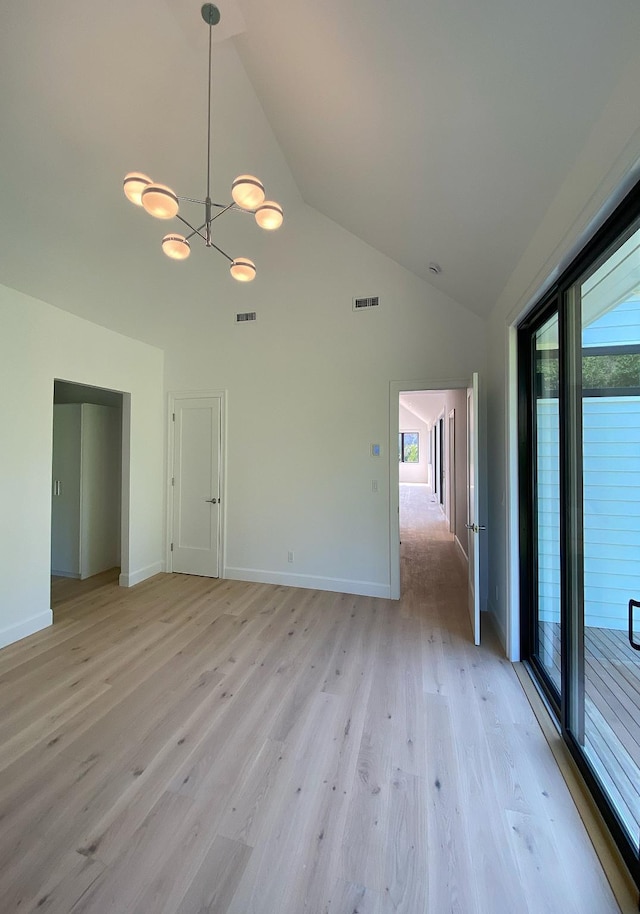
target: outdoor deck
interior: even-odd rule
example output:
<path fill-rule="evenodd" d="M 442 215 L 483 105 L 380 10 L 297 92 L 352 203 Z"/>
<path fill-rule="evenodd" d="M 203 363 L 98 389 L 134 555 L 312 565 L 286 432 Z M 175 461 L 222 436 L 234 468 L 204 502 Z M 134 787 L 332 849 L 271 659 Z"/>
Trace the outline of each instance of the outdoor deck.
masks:
<path fill-rule="evenodd" d="M 618 808 L 618 812 L 634 841 L 638 845 L 640 830 L 640 680 L 640 652 L 632 651 L 625 631 L 588 627 L 585 631 L 585 713 L 584 740 L 587 757 L 599 776 L 605 783 Z M 540 655 L 547 670 L 558 687 L 560 682 L 560 627 L 558 623 L 540 623 Z"/>

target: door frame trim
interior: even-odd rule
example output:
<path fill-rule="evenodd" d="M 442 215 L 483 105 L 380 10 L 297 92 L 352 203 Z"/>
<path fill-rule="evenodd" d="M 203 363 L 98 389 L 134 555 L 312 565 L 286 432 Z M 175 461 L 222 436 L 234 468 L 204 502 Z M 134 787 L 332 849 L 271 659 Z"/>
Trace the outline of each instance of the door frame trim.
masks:
<path fill-rule="evenodd" d="M 51 462 L 53 458 L 53 452 L 54 390 L 55 381 L 59 381 L 81 387 L 92 387 L 98 390 L 121 395 L 120 483 L 120 522 L 119 531 L 120 572 L 117 584 L 122 587 L 129 587 L 162 569 L 160 562 L 146 575 L 147 569 L 138 569 L 135 573 L 131 573 L 130 540 L 131 469 L 131 441 L 132 433 L 131 410 L 131 392 L 123 389 L 105 387 L 101 384 L 85 380 L 81 381 L 68 379 L 55 373 L 51 382 Z M 48 574 L 52 574 L 51 550 L 49 550 Z M 52 526 L 50 526 L 49 537 L 50 543 L 53 533 Z"/>
<path fill-rule="evenodd" d="M 449 525 L 449 532 L 455 535 L 456 507 L 456 480 L 455 476 L 456 472 L 455 459 L 455 407 L 449 411 L 447 418 L 447 434 L 446 438 L 447 450 L 447 467 L 448 473 L 447 496 L 447 501 L 446 510 L 448 515 Z"/>
<path fill-rule="evenodd" d="M 389 381 L 389 534 L 389 565 L 390 599 L 400 600 L 400 539 L 399 516 L 399 466 L 397 458 L 397 438 L 399 426 L 399 397 L 402 392 L 465 389 L 469 386 L 469 378 L 453 378 L 449 379 L 433 379 Z"/>
<path fill-rule="evenodd" d="M 171 549 L 173 522 L 173 491 L 172 480 L 174 473 L 175 424 L 172 417 L 175 412 L 176 403 L 185 400 L 209 398 L 220 399 L 220 461 L 219 466 L 221 499 L 218 556 L 219 579 L 224 577 L 226 565 L 226 507 L 227 499 L 226 466 L 227 415 L 226 404 L 227 390 L 198 390 L 196 391 L 168 391 L 167 398 L 166 473 L 165 498 L 165 566 L 167 573 L 173 572 L 173 555 Z"/>

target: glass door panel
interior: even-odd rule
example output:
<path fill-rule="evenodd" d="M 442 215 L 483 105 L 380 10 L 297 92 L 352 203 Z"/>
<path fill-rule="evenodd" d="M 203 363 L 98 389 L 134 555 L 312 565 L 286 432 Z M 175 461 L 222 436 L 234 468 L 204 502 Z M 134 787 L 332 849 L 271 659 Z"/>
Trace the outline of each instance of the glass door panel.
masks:
<path fill-rule="evenodd" d="M 629 600 L 640 600 L 640 232 L 635 227 L 613 251 L 609 251 L 571 290 L 580 302 L 582 399 L 582 535 L 583 559 L 582 602 L 583 623 L 577 629 L 583 642 L 576 646 L 584 674 L 575 680 L 585 692 L 571 698 L 572 708 L 579 708 L 580 722 L 572 715 L 571 729 L 636 851 L 640 829 L 640 653 L 629 644 Z"/>
<path fill-rule="evenodd" d="M 555 314 L 533 334 L 534 361 L 534 433 L 535 443 L 534 528 L 536 607 L 537 616 L 533 636 L 533 655 L 548 678 L 559 699 L 561 678 L 560 627 L 560 539 L 558 353 L 558 316 Z"/>

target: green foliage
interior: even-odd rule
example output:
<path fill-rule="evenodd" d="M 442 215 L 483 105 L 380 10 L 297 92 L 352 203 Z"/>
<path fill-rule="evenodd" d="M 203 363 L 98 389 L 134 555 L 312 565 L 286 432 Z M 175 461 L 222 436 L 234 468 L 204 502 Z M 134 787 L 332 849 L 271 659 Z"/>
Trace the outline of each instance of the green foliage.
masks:
<path fill-rule="evenodd" d="M 419 463 L 419 432 L 401 432 L 399 435 L 399 461 L 407 463 Z"/>
<path fill-rule="evenodd" d="M 582 386 L 584 390 L 610 390 L 613 396 L 616 389 L 640 388 L 640 353 L 588 355 L 588 350 L 583 350 L 582 367 Z M 551 358 L 547 352 L 539 354 L 536 367 L 537 371 L 537 397 L 553 398 L 558 396 L 558 365 L 557 350 Z"/>
<path fill-rule="evenodd" d="M 640 387 L 640 354 L 607 355 L 593 356 L 583 355 L 582 365 L 583 375 L 583 389 L 612 388 L 629 388 Z"/>
<path fill-rule="evenodd" d="M 404 462 L 409 463 L 419 463 L 418 444 L 411 444 L 405 446 L 404 458 Z"/>

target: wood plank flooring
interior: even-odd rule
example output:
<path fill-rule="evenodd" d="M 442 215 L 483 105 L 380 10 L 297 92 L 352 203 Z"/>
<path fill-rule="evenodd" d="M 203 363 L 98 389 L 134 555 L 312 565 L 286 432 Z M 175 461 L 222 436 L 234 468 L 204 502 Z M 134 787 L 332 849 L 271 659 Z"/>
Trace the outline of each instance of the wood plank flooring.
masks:
<path fill-rule="evenodd" d="M 0 911 L 68 914 L 484 914 L 617 914 L 618 908 L 559 771 L 513 670 L 489 630 L 480 649 L 472 645 L 463 568 L 446 526 L 426 487 L 402 487 L 402 598 L 401 602 L 273 586 L 163 574 L 126 591 L 111 580 L 98 580 L 96 589 L 64 594 L 52 627 L 0 652 Z"/>

